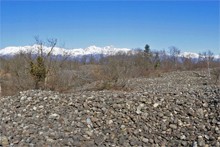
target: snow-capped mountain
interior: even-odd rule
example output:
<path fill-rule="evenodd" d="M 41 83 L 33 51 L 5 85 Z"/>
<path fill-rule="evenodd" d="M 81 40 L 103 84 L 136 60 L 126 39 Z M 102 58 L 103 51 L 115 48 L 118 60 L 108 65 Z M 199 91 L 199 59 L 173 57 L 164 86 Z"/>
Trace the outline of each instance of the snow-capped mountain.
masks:
<path fill-rule="evenodd" d="M 181 57 L 190 58 L 199 58 L 199 54 L 198 53 L 184 52 L 182 54 L 181 52 L 179 56 Z"/>
<path fill-rule="evenodd" d="M 180 53 L 179 57 L 182 57 L 195 59 L 199 58 L 200 55 L 198 53 L 186 52 L 182 52 L 184 53 Z M 213 55 L 214 59 L 220 59 L 220 55 Z M 203 56 L 201 57 L 205 58 L 205 56 Z"/>
<path fill-rule="evenodd" d="M 64 48 L 54 47 L 52 54 L 55 55 L 69 55 L 72 57 L 80 57 L 86 55 L 106 55 L 106 56 L 110 55 L 114 55 L 120 52 L 122 53 L 126 53 L 130 52 L 133 54 L 134 54 L 139 51 L 127 48 L 117 48 L 113 46 L 98 47 L 94 45 L 83 49 L 84 48 L 72 49 L 66 49 Z M 17 46 L 12 46 L 1 49 L 0 50 L 0 56 L 11 56 L 21 53 L 19 52 L 28 53 L 37 54 L 39 51 L 39 45 L 36 45 L 36 44 L 32 46 L 21 46 L 15 47 Z M 197 59 L 199 58 L 199 54 L 197 53 L 187 52 L 183 52 L 179 54 L 178 57 L 184 57 L 188 58 Z M 51 48 L 49 47 L 43 46 L 43 51 L 44 53 L 48 53 L 49 52 Z M 215 60 L 216 59 L 220 59 L 220 56 L 218 55 L 214 55 Z"/>
<path fill-rule="evenodd" d="M 120 52 L 126 53 L 130 51 L 131 51 L 131 49 L 125 48 L 116 48 L 113 46 L 100 47 L 94 46 L 89 46 L 89 47 L 82 49 L 84 48 L 72 49 L 67 49 L 56 47 L 54 47 L 52 54 L 55 55 L 62 55 L 67 54 L 73 57 L 81 56 L 86 55 L 95 55 L 99 54 L 108 55 L 112 55 L 116 54 Z M 31 46 L 21 46 L 17 47 L 11 46 L 13 47 L 7 47 L 0 50 L 0 56 L 12 56 L 17 54 L 21 52 L 25 53 L 29 53 L 30 52 L 34 54 L 38 53 L 39 51 L 39 45 L 35 45 Z M 51 48 L 49 47 L 43 46 L 43 51 L 44 53 L 48 53 L 49 52 Z"/>

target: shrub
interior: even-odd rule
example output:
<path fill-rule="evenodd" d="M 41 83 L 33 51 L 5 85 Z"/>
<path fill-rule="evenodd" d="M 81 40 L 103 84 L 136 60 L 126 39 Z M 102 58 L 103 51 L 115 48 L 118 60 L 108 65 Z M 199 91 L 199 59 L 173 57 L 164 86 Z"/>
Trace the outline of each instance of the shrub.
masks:
<path fill-rule="evenodd" d="M 39 82 L 43 82 L 43 83 L 45 82 L 46 74 L 46 69 L 44 61 L 42 57 L 38 56 L 35 64 L 33 61 L 30 61 L 30 73 L 34 79 L 35 83 L 35 88 L 38 89 L 39 87 Z"/>

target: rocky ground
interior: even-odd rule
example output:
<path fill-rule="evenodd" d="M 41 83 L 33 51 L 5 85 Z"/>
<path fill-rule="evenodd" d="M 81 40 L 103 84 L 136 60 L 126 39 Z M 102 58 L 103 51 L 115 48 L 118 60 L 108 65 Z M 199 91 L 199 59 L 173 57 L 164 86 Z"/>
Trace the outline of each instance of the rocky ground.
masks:
<path fill-rule="evenodd" d="M 144 78 L 132 79 L 128 81 L 127 88 L 131 91 L 91 91 L 77 92 L 70 94 L 61 94 L 50 91 L 31 90 L 21 92 L 14 96 L 0 97 L 0 146 L 20 146 L 41 147 L 52 146 L 57 147 L 62 146 L 126 146 L 146 146 L 153 147 L 162 146 L 166 147 L 189 146 L 195 147 L 199 146 L 212 147 L 220 147 L 220 87 L 210 85 L 205 72 L 197 71 L 190 71 L 188 72 L 174 72 L 165 74 L 160 77 L 146 79 Z"/>

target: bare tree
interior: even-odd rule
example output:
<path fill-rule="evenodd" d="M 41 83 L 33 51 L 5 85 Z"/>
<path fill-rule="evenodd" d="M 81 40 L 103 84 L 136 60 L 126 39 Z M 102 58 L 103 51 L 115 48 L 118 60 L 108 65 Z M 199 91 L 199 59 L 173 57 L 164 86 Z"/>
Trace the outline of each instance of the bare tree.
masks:
<path fill-rule="evenodd" d="M 180 53 L 180 51 L 177 47 L 173 46 L 172 46 L 168 49 L 170 49 L 170 56 L 171 60 L 174 64 L 175 68 L 177 67 L 178 60 L 178 56 Z"/>
<path fill-rule="evenodd" d="M 207 65 L 208 75 L 210 78 L 210 65 L 214 59 L 214 57 L 213 53 L 209 50 L 210 51 L 204 52 L 203 51 L 202 56 Z"/>
<path fill-rule="evenodd" d="M 30 73 L 32 76 L 35 82 L 35 87 L 36 89 L 41 88 L 46 88 L 49 86 L 49 82 L 56 79 L 52 77 L 57 77 L 56 74 L 60 73 L 59 70 L 59 68 L 63 66 L 64 61 L 66 61 L 69 56 L 67 53 L 62 53 L 64 54 L 61 60 L 53 54 L 54 49 L 57 44 L 57 39 L 47 39 L 46 43 L 39 39 L 39 37 L 35 37 L 36 45 L 37 43 L 37 48 L 38 50 L 37 55 L 31 55 L 30 68 Z M 49 49 L 47 52 L 44 48 L 49 47 Z M 36 56 L 36 58 L 33 57 Z"/>

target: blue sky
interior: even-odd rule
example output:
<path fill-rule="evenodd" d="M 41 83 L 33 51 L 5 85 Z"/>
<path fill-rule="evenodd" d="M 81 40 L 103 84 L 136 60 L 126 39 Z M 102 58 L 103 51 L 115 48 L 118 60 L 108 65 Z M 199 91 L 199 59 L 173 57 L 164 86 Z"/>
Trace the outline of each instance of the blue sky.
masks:
<path fill-rule="evenodd" d="M 46 1 L 16 1 L 0 0 L 1 12 L 1 31 L 1 39 L 0 48 L 11 46 L 17 46 L 30 45 L 34 44 L 34 36 L 38 35 L 41 39 L 54 38 L 58 38 L 58 46 L 69 48 L 84 48 L 93 45 L 104 47 L 102 46 L 112 45 L 116 47 L 137 48 L 144 48 L 145 44 L 149 44 L 151 48 L 159 50 L 166 49 L 171 46 L 176 46 L 182 51 L 201 52 L 210 50 L 216 54 L 220 54 L 220 27 L 220 1 L 131 1 Z"/>

